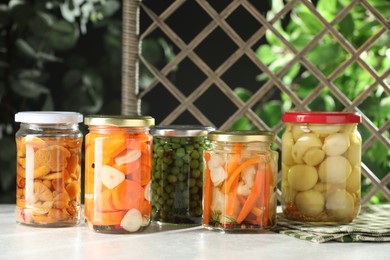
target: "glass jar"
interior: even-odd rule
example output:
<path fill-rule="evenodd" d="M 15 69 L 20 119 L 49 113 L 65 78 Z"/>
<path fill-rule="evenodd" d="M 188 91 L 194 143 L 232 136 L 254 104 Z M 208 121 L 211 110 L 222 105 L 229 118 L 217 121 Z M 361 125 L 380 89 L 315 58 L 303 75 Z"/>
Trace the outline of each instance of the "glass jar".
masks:
<path fill-rule="evenodd" d="M 205 152 L 205 157 L 206 165 L 203 196 L 203 226 L 208 229 L 223 231 L 260 231 L 274 227 L 276 223 L 277 189 L 277 170 L 278 152 L 271 150 L 271 144 L 275 135 L 271 132 L 245 131 L 215 131 L 208 134 L 208 138 L 211 142 L 211 148 Z"/>
<path fill-rule="evenodd" d="M 282 206 L 284 216 L 289 219 L 301 221 L 335 223 L 347 223 L 352 221 L 357 215 L 360 209 L 361 153 L 362 140 L 356 126 L 361 120 L 359 114 L 339 112 L 288 112 L 282 115 L 282 119 L 286 124 L 286 129 L 282 137 Z"/>
<path fill-rule="evenodd" d="M 206 137 L 209 131 L 213 130 L 212 127 L 189 125 L 172 125 L 170 126 L 157 126 L 152 129 L 153 136 L 152 189 L 152 201 L 153 208 L 152 212 L 153 220 L 160 224 L 201 224 L 202 212 L 202 198 L 203 176 L 204 169 L 203 156 L 204 151 L 207 147 Z"/>
<path fill-rule="evenodd" d="M 73 112 L 20 112 L 15 115 L 15 121 L 21 123 L 15 137 L 17 149 L 16 206 L 16 222 L 34 226 L 45 226 L 52 227 L 77 225 L 80 220 L 80 203 L 81 149 L 83 137 L 78 127 L 78 123 L 82 122 L 83 118 L 81 114 Z"/>
<path fill-rule="evenodd" d="M 98 115 L 85 117 L 85 124 L 89 126 L 89 132 L 85 137 L 85 205 L 84 210 L 85 220 L 91 230 L 103 233 L 130 233 L 144 230 L 149 225 L 151 216 L 151 196 L 150 192 L 151 178 L 152 136 L 149 132 L 149 128 L 154 124 L 154 118 L 147 116 L 111 116 Z"/>

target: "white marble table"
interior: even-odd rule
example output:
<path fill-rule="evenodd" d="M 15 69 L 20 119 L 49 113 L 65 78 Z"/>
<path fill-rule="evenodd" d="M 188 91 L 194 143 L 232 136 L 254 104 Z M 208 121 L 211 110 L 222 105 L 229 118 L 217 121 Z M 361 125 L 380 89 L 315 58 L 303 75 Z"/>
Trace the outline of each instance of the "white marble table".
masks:
<path fill-rule="evenodd" d="M 313 259 L 317 260 L 324 259 L 347 260 L 368 259 L 379 260 L 390 259 L 390 243 L 342 243 L 334 242 L 322 244 L 317 244 L 270 232 L 259 234 L 226 234 L 205 230 L 199 227 L 175 229 L 160 231 L 155 224 L 148 228 L 145 232 L 140 234 L 118 235 L 96 233 L 88 229 L 84 223 L 75 227 L 59 228 L 35 228 L 16 224 L 14 218 L 14 205 L 0 205 L 0 259 L 57 259 L 149 259 L 236 259 L 240 260 L 247 259 L 292 259 L 296 260 Z"/>

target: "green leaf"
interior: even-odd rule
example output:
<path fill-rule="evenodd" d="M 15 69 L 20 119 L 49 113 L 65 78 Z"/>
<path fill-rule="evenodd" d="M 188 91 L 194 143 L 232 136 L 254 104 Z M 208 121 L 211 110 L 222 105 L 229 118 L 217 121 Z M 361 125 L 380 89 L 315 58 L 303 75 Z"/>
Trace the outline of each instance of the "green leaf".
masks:
<path fill-rule="evenodd" d="M 155 64 L 160 61 L 162 60 L 162 51 L 160 45 L 154 40 L 150 39 L 146 39 L 142 41 L 142 47 L 141 45 L 142 50 L 142 54 L 147 61 L 153 64 Z"/>
<path fill-rule="evenodd" d="M 381 116 L 380 117 L 384 119 L 389 119 L 390 117 L 390 97 L 388 96 L 383 98 L 382 98 L 380 102 L 380 112 Z"/>
<path fill-rule="evenodd" d="M 50 54 L 41 52 L 38 52 L 36 56 L 37 59 L 41 61 L 52 62 L 61 62 L 64 61 L 60 58 Z"/>
<path fill-rule="evenodd" d="M 354 22 L 353 18 L 351 14 L 347 14 L 343 20 L 338 24 L 338 29 L 342 35 L 343 34 L 347 39 L 351 39 L 351 38 L 353 35 L 355 28 Z"/>
<path fill-rule="evenodd" d="M 252 96 L 252 92 L 244 88 L 242 88 L 238 87 L 240 88 L 236 88 L 235 87 L 234 92 L 243 102 L 247 102 L 251 97 Z"/>
<path fill-rule="evenodd" d="M 76 26 L 73 24 L 63 20 L 59 20 L 54 23 L 50 32 L 48 36 L 48 40 L 50 44 L 54 49 L 59 50 L 66 50 L 71 48 L 75 45 L 77 41 L 79 36 L 79 32 Z"/>
<path fill-rule="evenodd" d="M 103 11 L 104 17 L 110 17 L 114 15 L 120 8 L 120 3 L 116 0 L 108 0 L 103 6 Z"/>
<path fill-rule="evenodd" d="M 298 25 L 302 27 L 302 29 L 308 32 L 313 35 L 315 35 L 324 28 L 323 27 L 322 25 L 314 15 L 305 9 L 304 10 L 300 9 L 297 9 L 296 13 L 293 13 L 291 17 Z"/>
<path fill-rule="evenodd" d="M 36 53 L 34 49 L 23 39 L 20 38 L 16 40 L 15 44 L 16 46 L 26 57 L 35 59 L 36 57 Z"/>
<path fill-rule="evenodd" d="M 37 12 L 30 20 L 28 24 L 28 26 L 31 32 L 36 35 L 40 37 L 45 37 L 45 35 L 50 28 L 53 24 L 54 23 L 54 19 L 51 15 L 41 12 Z"/>
<path fill-rule="evenodd" d="M 274 61 L 278 57 L 272 52 L 272 48 L 268 45 L 262 45 L 256 50 L 256 54 L 259 59 L 265 64 L 268 65 Z"/>
<path fill-rule="evenodd" d="M 11 86 L 14 92 L 18 94 L 23 97 L 30 98 L 36 98 L 42 94 L 46 94 L 50 91 L 44 86 L 30 79 L 15 79 L 11 81 Z"/>
<path fill-rule="evenodd" d="M 54 103 L 53 98 L 51 94 L 47 94 L 49 95 L 46 95 L 45 101 L 41 109 L 43 111 L 53 111 L 55 106 L 54 107 Z"/>
<path fill-rule="evenodd" d="M 250 130 L 254 127 L 253 126 L 249 119 L 243 116 L 244 117 L 240 117 L 237 121 L 236 120 L 230 128 L 230 130 Z"/>
<path fill-rule="evenodd" d="M 262 108 L 256 110 L 256 114 L 268 125 L 272 127 L 279 123 L 282 113 L 282 105 L 280 101 L 278 100 L 272 100 L 264 104 Z"/>

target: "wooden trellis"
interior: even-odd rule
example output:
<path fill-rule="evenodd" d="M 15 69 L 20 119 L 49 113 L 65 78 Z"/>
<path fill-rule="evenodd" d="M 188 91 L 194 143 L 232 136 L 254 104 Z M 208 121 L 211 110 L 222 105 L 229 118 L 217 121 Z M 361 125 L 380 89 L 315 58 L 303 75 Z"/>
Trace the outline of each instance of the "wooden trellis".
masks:
<path fill-rule="evenodd" d="M 367 151 L 374 141 L 380 141 L 386 148 L 390 150 L 390 141 L 386 134 L 390 127 L 390 120 L 378 128 L 358 107 L 378 86 L 382 87 L 386 93 L 390 95 L 390 88 L 386 80 L 390 72 L 389 68 L 380 74 L 365 61 L 360 55 L 370 48 L 379 37 L 390 32 L 390 25 L 388 20 L 366 0 L 351 0 L 349 4 L 339 12 L 333 20 L 329 22 L 320 14 L 309 0 L 290 0 L 271 20 L 267 20 L 263 14 L 248 0 L 232 0 L 222 11 L 216 11 L 208 1 L 202 0 L 193 0 L 210 16 L 211 21 L 187 44 L 165 21 L 176 12 L 180 12 L 180 7 L 185 4 L 185 0 L 171 1 L 170 5 L 160 14 L 156 14 L 150 6 L 153 1 L 129 0 L 123 0 L 123 7 L 122 114 L 136 114 L 140 112 L 140 101 L 150 93 L 154 88 L 163 87 L 180 103 L 160 124 L 172 124 L 184 111 L 188 112 L 202 124 L 207 125 L 213 125 L 212 121 L 195 105 L 195 101 L 204 94 L 212 86 L 216 86 L 238 109 L 218 128 L 227 129 L 240 117 L 245 116 L 258 128 L 271 130 L 277 132 L 281 131 L 284 126 L 282 122 L 270 128 L 251 108 L 274 87 L 287 94 L 297 110 L 309 110 L 308 105 L 316 99 L 324 88 L 328 88 L 332 95 L 340 101 L 345 107 L 345 111 L 358 112 L 363 116 L 362 124 L 373 134 L 364 143 L 362 149 L 363 153 Z M 298 2 L 305 5 L 324 27 L 303 49 L 298 50 L 278 32 L 273 25 L 291 11 Z M 267 75 L 269 79 L 255 92 L 247 102 L 241 101 L 233 91 L 221 77 L 231 67 L 243 56 L 248 58 L 256 67 Z M 380 24 L 381 28 L 357 49 L 334 27 L 357 5 L 363 6 Z M 344 61 L 327 76 L 322 71 L 310 62 L 305 56 L 322 39 L 325 34 L 330 34 L 346 52 L 350 53 L 350 58 Z M 267 31 L 272 32 L 275 36 L 294 56 L 279 73 L 274 73 L 258 58 L 252 48 Z M 212 69 L 194 50 L 218 27 L 239 47 L 215 69 Z M 174 58 L 162 68 L 157 68 L 147 61 L 140 52 L 140 43 L 157 29 L 162 31 L 179 49 Z M 334 85 L 334 81 L 351 63 L 356 63 L 373 78 L 374 82 L 363 91 L 354 100 L 350 100 Z M 185 59 L 189 59 L 206 77 L 204 81 L 200 83 L 192 93 L 187 96 L 168 78 L 168 74 Z M 301 100 L 293 90 L 282 82 L 281 78 L 297 62 L 301 63 L 319 82 L 315 89 L 305 98 Z M 237 8 L 243 8 L 261 24 L 258 30 L 245 40 L 230 26 L 226 20 Z M 362 203 L 366 202 L 379 191 L 384 195 L 386 199 L 390 201 L 390 190 L 386 187 L 390 182 L 390 171 L 380 180 L 370 168 L 362 162 L 362 175 L 371 181 L 373 187 L 363 199 Z M 140 91 L 138 87 L 138 64 L 140 60 L 154 77 L 147 89 Z M 139 15 L 140 11 L 144 12 L 152 22 L 144 31 L 139 31 Z M 281 146 L 281 140 L 277 139 L 277 144 Z"/>

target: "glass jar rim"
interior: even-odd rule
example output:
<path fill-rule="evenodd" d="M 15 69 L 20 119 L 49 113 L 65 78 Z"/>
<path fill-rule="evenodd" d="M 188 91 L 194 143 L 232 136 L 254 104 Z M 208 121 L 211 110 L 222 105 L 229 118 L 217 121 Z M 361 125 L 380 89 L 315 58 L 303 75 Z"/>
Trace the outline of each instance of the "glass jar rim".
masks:
<path fill-rule="evenodd" d="M 137 116 L 117 115 L 92 115 L 85 117 L 84 122 L 86 125 L 93 126 L 106 126 L 127 127 L 146 127 L 153 126 L 155 122 L 154 118 L 150 116 Z"/>
<path fill-rule="evenodd" d="M 180 137 L 188 137 L 203 136 L 207 136 L 208 133 L 215 130 L 215 128 L 211 126 L 193 125 L 160 125 L 152 127 L 151 132 L 154 136 L 159 136 Z"/>
<path fill-rule="evenodd" d="M 295 112 L 287 112 L 282 115 L 282 121 L 289 123 L 308 123 L 331 124 L 340 124 L 357 123 L 361 123 L 361 118 L 360 114 L 356 113 L 346 112 L 333 112 L 315 111 L 311 112 L 305 111 L 301 112 L 297 111 Z"/>
<path fill-rule="evenodd" d="M 237 130 L 235 131 L 213 131 L 208 134 L 208 139 L 212 141 L 233 142 L 272 142 L 274 139 L 275 134 L 273 132 L 269 131 L 261 131 L 241 130 Z"/>
<path fill-rule="evenodd" d="M 83 115 L 77 112 L 63 111 L 26 111 L 22 112 L 15 113 L 15 122 L 18 122 L 32 124 L 75 124 L 79 123 L 83 121 Z"/>

